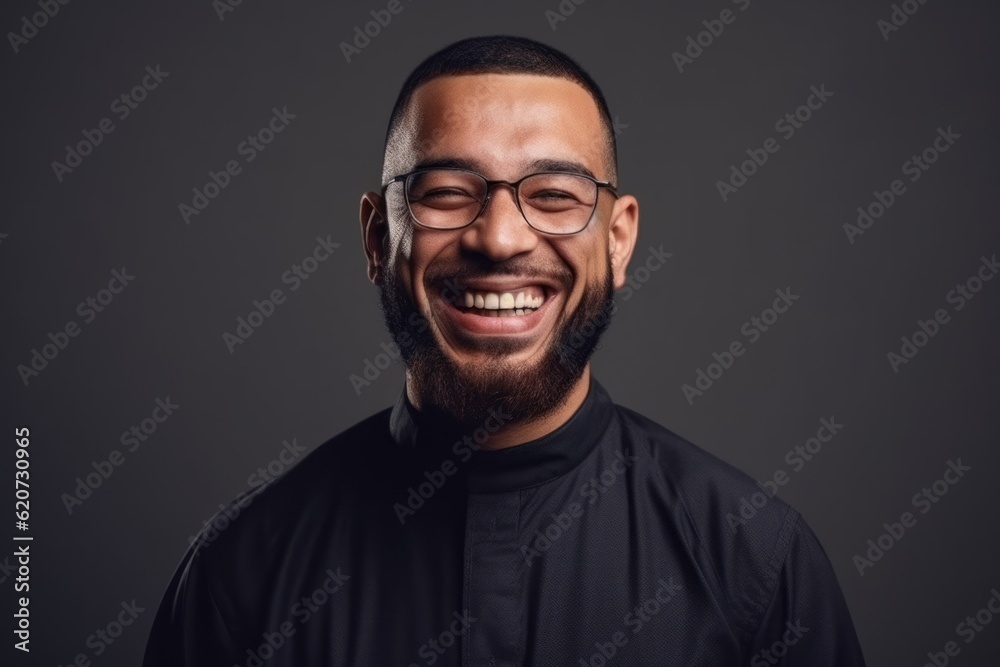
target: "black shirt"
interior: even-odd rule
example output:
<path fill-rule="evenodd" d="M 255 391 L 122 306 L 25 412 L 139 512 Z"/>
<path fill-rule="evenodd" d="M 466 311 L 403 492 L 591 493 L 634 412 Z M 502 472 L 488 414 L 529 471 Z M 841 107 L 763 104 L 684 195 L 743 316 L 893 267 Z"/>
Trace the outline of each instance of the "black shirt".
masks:
<path fill-rule="evenodd" d="M 751 478 L 639 414 L 613 403 L 601 385 L 593 379 L 585 402 L 565 425 L 538 440 L 502 450 L 479 449 L 505 415 L 467 434 L 415 411 L 403 392 L 396 405 L 361 422 L 322 445 L 282 477 L 237 498 L 219 518 L 220 531 L 204 533 L 183 558 L 158 610 L 143 662 L 146 667 L 319 665 L 512 667 L 523 666 L 801 665 L 847 667 L 865 665 L 851 619 L 828 558 L 799 513 L 773 497 L 748 520 L 734 521 L 742 501 L 761 491 Z"/>

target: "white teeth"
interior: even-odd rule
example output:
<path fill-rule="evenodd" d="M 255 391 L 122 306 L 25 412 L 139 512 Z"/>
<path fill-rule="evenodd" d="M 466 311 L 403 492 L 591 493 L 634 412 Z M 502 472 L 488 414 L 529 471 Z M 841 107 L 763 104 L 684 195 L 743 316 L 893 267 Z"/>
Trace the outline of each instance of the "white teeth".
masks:
<path fill-rule="evenodd" d="M 504 317 L 529 314 L 542 305 L 545 297 L 539 296 L 530 296 L 525 292 L 485 292 L 477 293 L 468 289 L 464 294 L 462 301 L 466 308 L 472 308 L 483 310 L 483 315 Z"/>

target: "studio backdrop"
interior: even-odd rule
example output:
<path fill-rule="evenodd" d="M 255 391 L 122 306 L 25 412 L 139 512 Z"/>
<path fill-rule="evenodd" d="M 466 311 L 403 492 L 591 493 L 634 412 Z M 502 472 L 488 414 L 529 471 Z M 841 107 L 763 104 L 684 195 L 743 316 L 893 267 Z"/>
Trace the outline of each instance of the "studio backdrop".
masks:
<path fill-rule="evenodd" d="M 161 595 L 187 547 L 221 505 L 288 469 L 329 437 L 394 402 L 402 388 L 402 368 L 366 274 L 358 217 L 360 194 L 380 187 L 383 133 L 404 76 L 428 54 L 462 37 L 503 32 L 539 39 L 576 58 L 605 89 L 619 146 L 621 189 L 641 202 L 640 235 L 612 325 L 595 356 L 593 371 L 617 403 L 635 409 L 755 477 L 761 492 L 732 508 L 726 522 L 748 521 L 775 493 L 800 511 L 819 536 L 840 580 L 870 665 L 1000 665 L 1000 566 L 998 528 L 1000 276 L 997 200 L 999 5 L 985 0 L 717 0 L 696 2 L 427 0 L 120 2 L 18 0 L 4 4 L 4 213 L 0 228 L 4 376 L 0 571 L 5 665 L 138 665 Z"/>

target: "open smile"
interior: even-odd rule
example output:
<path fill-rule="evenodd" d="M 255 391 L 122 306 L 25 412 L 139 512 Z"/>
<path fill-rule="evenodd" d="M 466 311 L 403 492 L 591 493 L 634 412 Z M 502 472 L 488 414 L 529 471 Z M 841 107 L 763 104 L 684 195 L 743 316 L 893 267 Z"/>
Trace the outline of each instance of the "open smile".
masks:
<path fill-rule="evenodd" d="M 478 336 L 520 336 L 528 338 L 541 332 L 543 324 L 548 320 L 552 302 L 557 300 L 557 292 L 554 286 L 519 280 L 470 281 L 454 300 L 440 299 L 438 310 L 447 326 L 460 338 L 468 339 Z"/>

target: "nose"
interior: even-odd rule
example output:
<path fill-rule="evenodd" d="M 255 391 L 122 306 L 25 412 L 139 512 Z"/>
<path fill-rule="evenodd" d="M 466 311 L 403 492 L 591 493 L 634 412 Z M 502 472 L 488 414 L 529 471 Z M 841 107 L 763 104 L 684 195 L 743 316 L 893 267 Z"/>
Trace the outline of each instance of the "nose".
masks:
<path fill-rule="evenodd" d="M 463 249 L 483 255 L 495 262 L 500 262 L 522 253 L 529 252 L 536 247 L 539 241 L 538 233 L 527 224 L 518 207 L 514 188 L 504 184 L 496 184 L 491 188 L 485 209 L 475 221 L 463 231 L 461 242 Z"/>

